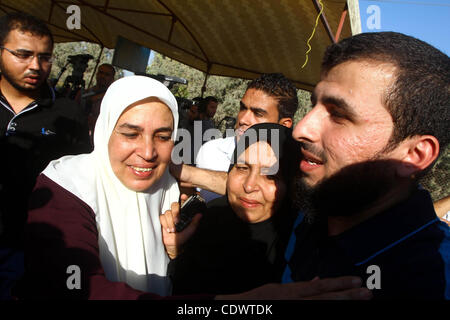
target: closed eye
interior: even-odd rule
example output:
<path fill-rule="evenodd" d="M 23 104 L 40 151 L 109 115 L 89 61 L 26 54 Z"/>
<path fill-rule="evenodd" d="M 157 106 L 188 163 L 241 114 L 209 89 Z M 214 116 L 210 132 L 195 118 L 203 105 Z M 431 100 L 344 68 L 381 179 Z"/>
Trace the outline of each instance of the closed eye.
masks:
<path fill-rule="evenodd" d="M 171 140 L 171 136 L 169 135 L 157 135 L 159 136 L 155 136 L 160 140 L 163 141 L 167 141 Z"/>
<path fill-rule="evenodd" d="M 344 113 L 340 112 L 335 108 L 329 108 L 329 112 L 332 117 L 337 118 L 347 118 L 347 117 Z"/>
<path fill-rule="evenodd" d="M 119 133 L 127 138 L 133 139 L 137 137 L 138 137 L 139 134 L 134 132 L 134 133 L 121 132 Z"/>

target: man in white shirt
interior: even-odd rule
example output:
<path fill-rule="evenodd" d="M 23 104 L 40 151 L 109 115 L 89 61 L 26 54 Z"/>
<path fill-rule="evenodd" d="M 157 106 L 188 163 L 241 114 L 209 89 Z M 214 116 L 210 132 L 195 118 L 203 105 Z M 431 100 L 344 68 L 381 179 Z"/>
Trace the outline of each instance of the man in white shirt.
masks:
<path fill-rule="evenodd" d="M 237 118 L 235 130 L 236 136 L 227 137 L 208 141 L 200 148 L 196 158 L 196 167 L 206 169 L 217 171 L 227 172 L 229 168 L 236 141 L 246 129 L 255 124 L 269 122 L 278 123 L 287 127 L 292 127 L 294 115 L 298 107 L 298 101 L 296 87 L 285 77 L 279 73 L 272 73 L 270 74 L 264 74 L 250 82 L 244 95 L 240 103 L 240 109 Z M 220 196 L 219 194 L 204 190 L 199 189 L 201 194 L 206 201 L 209 201 Z"/>

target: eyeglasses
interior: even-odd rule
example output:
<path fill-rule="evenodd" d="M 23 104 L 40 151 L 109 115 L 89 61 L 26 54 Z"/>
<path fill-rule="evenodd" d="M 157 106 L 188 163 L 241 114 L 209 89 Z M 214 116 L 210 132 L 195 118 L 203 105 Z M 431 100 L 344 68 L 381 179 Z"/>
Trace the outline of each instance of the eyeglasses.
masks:
<path fill-rule="evenodd" d="M 35 52 L 23 50 L 25 51 L 17 51 L 9 49 L 3 46 L 0 46 L 0 49 L 4 49 L 6 50 L 13 55 L 18 58 L 19 61 L 25 63 L 30 63 L 36 55 L 40 63 L 46 64 L 50 64 L 53 62 L 53 58 L 51 54 L 37 54 L 33 53 Z"/>

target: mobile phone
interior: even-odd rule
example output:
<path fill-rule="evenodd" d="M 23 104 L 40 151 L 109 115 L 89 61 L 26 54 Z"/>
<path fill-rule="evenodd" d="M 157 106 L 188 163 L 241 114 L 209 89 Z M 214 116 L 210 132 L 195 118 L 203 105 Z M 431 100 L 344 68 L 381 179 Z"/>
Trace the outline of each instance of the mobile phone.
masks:
<path fill-rule="evenodd" d="M 182 205 L 180 209 L 179 222 L 175 226 L 176 232 L 180 232 L 186 228 L 189 224 L 193 218 L 197 213 L 204 213 L 206 210 L 206 203 L 204 199 L 199 195 L 193 195 L 188 198 Z"/>

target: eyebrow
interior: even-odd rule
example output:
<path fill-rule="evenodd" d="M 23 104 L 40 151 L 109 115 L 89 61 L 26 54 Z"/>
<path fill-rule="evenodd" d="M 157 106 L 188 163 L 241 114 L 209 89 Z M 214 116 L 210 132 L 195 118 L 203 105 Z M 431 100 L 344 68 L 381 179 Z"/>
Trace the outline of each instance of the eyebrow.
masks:
<path fill-rule="evenodd" d="M 119 128 L 121 128 L 133 130 L 141 132 L 143 131 L 143 128 L 139 126 L 127 123 L 124 123 L 120 125 Z"/>
<path fill-rule="evenodd" d="M 155 133 L 166 132 L 172 133 L 173 131 L 174 130 L 170 127 L 162 127 L 157 129 L 156 128 Z"/>
<path fill-rule="evenodd" d="M 133 130 L 140 132 L 144 131 L 145 130 L 141 127 L 140 126 L 127 123 L 124 123 L 119 126 L 119 128 L 121 128 Z M 157 129 L 156 129 L 154 133 L 167 132 L 173 132 L 173 129 L 170 127 L 161 127 Z"/>
<path fill-rule="evenodd" d="M 263 114 L 265 115 L 269 113 L 264 109 L 255 107 L 249 107 L 243 103 L 241 100 L 240 103 L 240 107 L 245 109 L 249 109 L 254 113 L 258 112 Z"/>
<path fill-rule="evenodd" d="M 18 49 L 15 50 L 15 51 L 23 53 L 34 54 L 35 54 L 35 52 L 31 50 L 20 48 Z M 44 55 L 50 55 L 53 53 L 49 52 L 41 52 L 37 54 Z"/>

